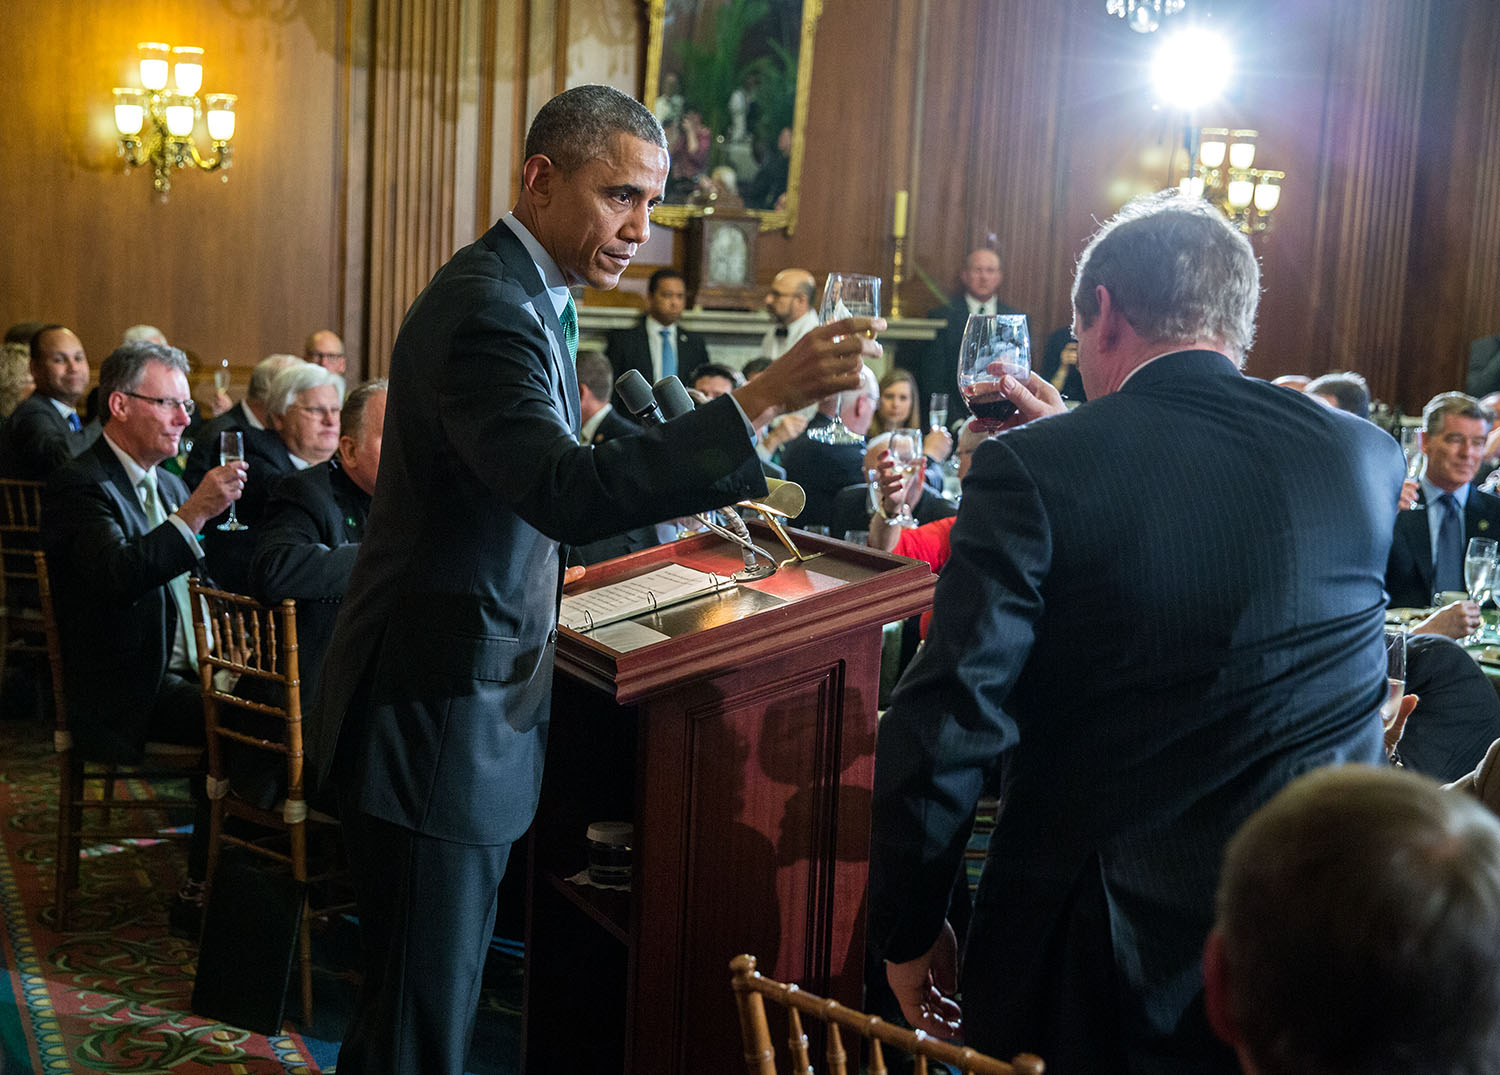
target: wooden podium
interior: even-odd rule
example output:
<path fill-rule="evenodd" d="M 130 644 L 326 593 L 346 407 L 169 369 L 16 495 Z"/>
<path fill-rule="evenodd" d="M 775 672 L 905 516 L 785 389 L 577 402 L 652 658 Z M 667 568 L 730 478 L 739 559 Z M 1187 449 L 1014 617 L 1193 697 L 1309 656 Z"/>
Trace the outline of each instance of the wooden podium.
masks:
<path fill-rule="evenodd" d="M 864 968 L 864 906 L 882 626 L 928 607 L 935 579 L 927 566 L 842 542 L 793 532 L 808 561 L 788 563 L 768 578 L 641 617 L 633 623 L 659 633 L 661 640 L 624 652 L 572 631 L 561 630 L 543 792 L 532 831 L 527 919 L 523 1070 L 537 1073 L 559 1070 L 620 1071 L 644 1075 L 741 1070 L 743 1061 L 727 963 L 739 952 L 755 953 L 766 973 L 853 1006 L 861 1005 Z M 737 549 L 706 533 L 590 568 L 583 589 L 626 579 L 673 561 L 728 576 L 743 566 Z M 586 827 L 602 820 L 631 820 L 636 827 L 631 892 L 582 887 L 568 880 L 586 869 Z M 787 555 L 767 528 L 751 525 L 757 545 Z"/>

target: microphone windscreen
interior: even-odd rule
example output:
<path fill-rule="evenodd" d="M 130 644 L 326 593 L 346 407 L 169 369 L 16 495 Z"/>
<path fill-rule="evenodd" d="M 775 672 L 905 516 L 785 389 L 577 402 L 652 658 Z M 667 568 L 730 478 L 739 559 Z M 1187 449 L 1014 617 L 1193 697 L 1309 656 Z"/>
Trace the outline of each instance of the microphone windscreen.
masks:
<path fill-rule="evenodd" d="M 655 400 L 649 385 L 638 370 L 629 369 L 615 381 L 615 389 L 630 412 L 639 416 L 655 408 Z"/>
<path fill-rule="evenodd" d="M 680 380 L 675 375 L 669 375 L 656 382 L 652 389 L 655 401 L 660 408 L 665 419 L 670 420 L 694 409 L 694 403 Z"/>

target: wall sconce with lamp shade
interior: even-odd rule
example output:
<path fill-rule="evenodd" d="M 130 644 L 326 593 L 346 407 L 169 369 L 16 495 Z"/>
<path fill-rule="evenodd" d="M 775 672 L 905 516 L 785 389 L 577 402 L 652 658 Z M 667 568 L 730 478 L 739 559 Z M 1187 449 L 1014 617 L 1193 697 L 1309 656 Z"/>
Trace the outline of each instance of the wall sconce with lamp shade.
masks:
<path fill-rule="evenodd" d="M 170 195 L 172 169 L 191 167 L 208 172 L 228 170 L 232 162 L 231 140 L 234 134 L 236 94 L 206 93 L 200 103 L 199 93 L 203 80 L 203 49 L 195 46 L 175 46 L 147 41 L 138 45 L 141 88 L 115 88 L 113 92 L 119 155 L 125 160 L 126 172 L 149 163 L 153 170 L 153 187 L 163 201 Z M 213 155 L 207 159 L 200 154 L 192 134 L 199 114 L 205 114 L 207 133 L 213 145 Z M 173 89 L 168 91 L 169 75 Z"/>

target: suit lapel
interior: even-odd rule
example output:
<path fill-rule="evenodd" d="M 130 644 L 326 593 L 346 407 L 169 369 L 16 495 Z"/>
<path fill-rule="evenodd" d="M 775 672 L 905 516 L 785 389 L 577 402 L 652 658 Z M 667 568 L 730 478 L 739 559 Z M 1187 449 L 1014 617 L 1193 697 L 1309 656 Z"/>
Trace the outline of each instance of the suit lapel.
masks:
<path fill-rule="evenodd" d="M 1404 542 L 1408 555 L 1417 568 L 1418 576 L 1424 591 L 1430 595 L 1433 591 L 1435 568 L 1432 558 L 1427 506 L 1420 490 L 1415 508 L 1397 513 L 1396 540 Z"/>
<path fill-rule="evenodd" d="M 548 338 L 552 372 L 561 391 L 564 414 L 576 439 L 581 426 L 581 410 L 576 381 L 576 372 L 568 360 L 563 330 L 552 300 L 536 267 L 525 247 L 502 220 L 492 228 L 486 238 L 527 293 L 533 310 L 541 319 Z"/>

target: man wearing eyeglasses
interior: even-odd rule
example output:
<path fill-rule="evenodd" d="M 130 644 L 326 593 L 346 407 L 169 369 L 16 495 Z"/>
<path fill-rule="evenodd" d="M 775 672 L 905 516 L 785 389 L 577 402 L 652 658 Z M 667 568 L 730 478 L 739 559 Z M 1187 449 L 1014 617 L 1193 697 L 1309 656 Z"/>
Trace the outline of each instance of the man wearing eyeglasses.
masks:
<path fill-rule="evenodd" d="M 30 368 L 35 384 L 34 393 L 15 408 L 0 440 L 0 477 L 39 481 L 94 442 L 100 429 L 94 423 L 83 424 L 76 408 L 87 387 L 90 371 L 86 353 L 80 339 L 64 326 L 53 324 L 39 328 L 30 341 Z"/>
<path fill-rule="evenodd" d="M 346 373 L 347 361 L 343 342 L 339 336 L 330 330 L 315 331 L 306 339 L 304 347 L 304 357 L 307 362 L 321 366 L 330 372 L 341 376 Z"/>
<path fill-rule="evenodd" d="M 195 744 L 203 742 L 203 720 L 186 582 L 188 573 L 199 573 L 198 532 L 242 493 L 247 466 L 240 461 L 212 468 L 190 495 L 181 479 L 157 465 L 177 454 L 179 439 L 194 407 L 189 393 L 187 360 L 178 348 L 152 343 L 122 345 L 105 360 L 99 373 L 104 433 L 94 444 L 54 473 L 44 490 L 42 536 L 57 613 L 73 744 L 89 760 L 128 764 L 141 762 L 147 740 Z M 189 857 L 189 882 L 203 878 L 206 824 L 196 825 Z"/>

